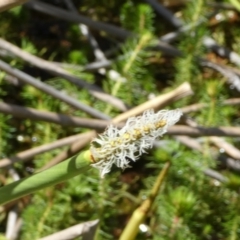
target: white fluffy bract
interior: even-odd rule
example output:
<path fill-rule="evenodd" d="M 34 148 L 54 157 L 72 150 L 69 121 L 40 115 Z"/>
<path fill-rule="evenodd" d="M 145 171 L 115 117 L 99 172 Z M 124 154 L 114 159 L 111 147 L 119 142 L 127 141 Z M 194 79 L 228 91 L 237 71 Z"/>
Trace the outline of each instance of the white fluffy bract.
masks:
<path fill-rule="evenodd" d="M 182 114 L 179 109 L 173 110 L 163 110 L 156 113 L 151 109 L 144 112 L 142 116 L 132 117 L 127 120 L 126 125 L 122 129 L 118 129 L 112 125 L 109 126 L 104 133 L 100 135 L 95 139 L 92 142 L 90 149 L 93 158 L 96 163 L 92 164 L 92 166 L 99 169 L 102 177 L 111 170 L 113 164 L 122 169 L 130 167 L 129 164 L 130 161 L 136 161 L 142 153 L 145 153 L 147 149 L 151 148 L 156 138 L 161 136 L 167 132 L 168 127 L 174 125 L 180 118 Z"/>

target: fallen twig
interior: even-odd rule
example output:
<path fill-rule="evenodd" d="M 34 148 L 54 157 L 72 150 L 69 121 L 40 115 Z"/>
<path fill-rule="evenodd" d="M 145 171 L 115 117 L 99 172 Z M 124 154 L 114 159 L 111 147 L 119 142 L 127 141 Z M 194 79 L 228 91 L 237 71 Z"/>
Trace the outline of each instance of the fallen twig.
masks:
<path fill-rule="evenodd" d="M 236 53 L 222 46 L 218 45 L 216 41 L 210 37 L 204 37 L 203 42 L 204 45 L 210 49 L 218 54 L 220 56 L 229 59 L 229 61 L 237 65 L 238 66 L 240 66 L 240 56 Z"/>
<path fill-rule="evenodd" d="M 44 60 L 25 51 L 10 43 L 5 40 L 0 38 L 0 48 L 7 50 L 8 52 L 39 68 L 50 72 L 55 75 L 60 76 L 66 79 L 74 84 L 79 87 L 82 87 L 88 90 L 90 94 L 99 99 L 113 105 L 114 106 L 123 111 L 127 110 L 127 108 L 123 102 L 123 101 L 106 93 L 100 88 L 94 85 L 88 83 L 78 77 L 75 76 L 71 74 L 59 66 L 51 62 Z"/>
<path fill-rule="evenodd" d="M 198 111 L 202 109 L 203 108 L 208 107 L 208 104 L 204 103 L 197 103 L 195 104 L 194 104 L 187 106 L 181 108 L 181 111 L 185 114 L 192 112 Z M 222 105 L 239 105 L 240 103 L 240 98 L 230 98 L 232 99 L 227 99 L 223 101 L 222 100 Z"/>
<path fill-rule="evenodd" d="M 98 43 L 94 37 L 90 32 L 87 26 L 83 24 L 79 24 L 79 28 L 81 32 L 88 40 L 93 49 L 93 52 L 97 61 L 105 61 L 106 59 L 104 54 L 100 48 L 98 44 Z M 70 11 L 76 14 L 78 14 L 78 12 L 71 0 L 66 0 L 64 1 Z"/>
<path fill-rule="evenodd" d="M 220 182 L 227 182 L 228 180 L 227 178 L 218 172 L 214 170 L 210 169 L 206 169 L 202 171 L 206 174 L 204 175 L 206 175 L 219 181 Z"/>
<path fill-rule="evenodd" d="M 12 8 L 19 5 L 23 4 L 29 0 L 1 0 L 0 3 L 0 12 L 2 12 Z"/>
<path fill-rule="evenodd" d="M 170 11 L 157 1 L 155 0 L 144 0 L 147 2 L 153 7 L 158 14 L 164 18 L 173 26 L 177 28 L 181 27 L 183 24 L 183 22 L 179 19 L 174 16 Z"/>
<path fill-rule="evenodd" d="M 185 135 L 193 137 L 206 136 L 220 136 L 239 137 L 240 135 L 240 128 L 238 127 L 208 127 L 210 128 L 203 127 L 197 126 L 199 127 L 193 127 L 182 125 L 176 125 L 171 127 L 170 127 L 167 134 L 170 135 Z"/>
<path fill-rule="evenodd" d="M 59 240 L 74 239 L 81 236 L 83 240 L 93 240 L 94 238 L 94 236 L 98 226 L 99 220 L 95 220 L 87 222 L 86 222 L 79 224 L 73 226 L 58 232 L 42 238 L 38 240 Z"/>
<path fill-rule="evenodd" d="M 223 149 L 225 153 L 229 155 L 231 157 L 235 159 L 240 160 L 240 150 L 235 147 L 231 144 L 227 142 L 222 138 L 216 137 L 210 137 L 211 142 L 213 142 L 219 149 Z"/>
<path fill-rule="evenodd" d="M 189 96 L 193 94 L 190 84 L 187 82 L 183 83 L 179 87 L 168 93 L 159 96 L 140 105 L 126 112 L 121 114 L 115 118 L 114 118 L 113 122 L 119 122 L 123 121 L 132 116 L 135 116 L 140 114 L 147 109 L 152 108 L 156 110 L 156 111 L 162 108 L 175 101 L 184 97 Z"/>
<path fill-rule="evenodd" d="M 104 120 L 94 119 L 75 117 L 57 113 L 55 113 L 47 111 L 42 111 L 31 108 L 28 108 L 6 103 L 0 102 L 0 113 L 10 114 L 15 117 L 20 118 L 25 118 L 27 119 L 43 121 L 55 123 L 63 126 L 88 128 L 96 130 L 101 130 L 105 128 L 110 122 L 111 121 Z"/>
<path fill-rule="evenodd" d="M 37 11 L 42 12 L 49 15 L 68 21 L 76 23 L 81 23 L 86 25 L 91 28 L 95 29 L 99 31 L 103 31 L 111 35 L 122 39 L 126 39 L 128 37 L 132 35 L 130 32 L 119 27 L 109 24 L 101 22 L 97 22 L 85 16 L 78 14 L 73 13 L 49 4 L 38 1 L 34 0 L 36 1 L 31 1 L 28 3 L 26 5 Z"/>
<path fill-rule="evenodd" d="M 210 68 L 215 70 L 216 71 L 221 73 L 228 81 L 231 85 L 239 91 L 240 91 L 240 78 L 238 74 L 237 74 L 229 68 L 226 67 L 210 61 L 204 59 L 200 59 L 199 61 L 202 66 Z"/>
<path fill-rule="evenodd" d="M 6 232 L 5 237 L 6 235 L 6 239 L 13 239 L 14 235 L 16 234 L 15 230 L 15 226 L 16 226 L 19 215 L 19 210 L 17 205 L 15 204 L 8 213 L 7 221 Z M 12 168 L 10 168 L 9 171 L 9 173 L 14 181 L 18 181 L 20 178 L 17 172 Z"/>
<path fill-rule="evenodd" d="M 71 144 L 75 142 L 79 142 L 83 140 L 87 137 L 88 137 L 89 133 L 85 133 L 83 134 L 79 134 L 68 137 L 61 139 L 58 140 L 52 143 L 45 144 L 38 147 L 33 148 L 19 153 L 11 157 L 5 158 L 0 160 L 0 168 L 9 166 L 10 165 L 16 162 L 21 161 L 25 161 L 32 158 L 33 157 L 38 154 L 39 154 L 58 148 Z"/>
<path fill-rule="evenodd" d="M 203 149 L 200 143 L 195 139 L 191 138 L 187 136 L 176 136 L 175 138 L 183 144 L 188 147 L 192 149 L 196 150 L 200 152 L 203 152 Z M 225 176 L 218 172 L 212 169 L 208 168 L 204 169 L 203 168 L 203 173 L 208 176 L 221 182 L 225 182 L 229 180 L 225 177 Z"/>
<path fill-rule="evenodd" d="M 103 113 L 83 104 L 75 99 L 62 92 L 61 92 L 50 86 L 42 82 L 23 72 L 17 69 L 12 67 L 8 64 L 0 60 L 0 69 L 16 77 L 21 81 L 25 83 L 29 84 L 42 91 L 58 99 L 59 99 L 73 107 L 80 110 L 84 111 L 90 115 L 97 118 L 108 120 L 110 118 L 104 114 Z"/>

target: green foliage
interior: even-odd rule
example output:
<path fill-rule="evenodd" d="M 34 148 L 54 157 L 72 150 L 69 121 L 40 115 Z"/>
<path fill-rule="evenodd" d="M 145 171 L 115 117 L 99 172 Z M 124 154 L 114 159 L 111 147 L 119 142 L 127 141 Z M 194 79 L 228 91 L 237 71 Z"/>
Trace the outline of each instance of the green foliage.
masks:
<path fill-rule="evenodd" d="M 121 79 L 119 79 L 114 83 L 112 79 L 107 83 L 109 84 L 108 88 L 113 89 L 112 93 L 118 97 L 124 99 L 126 103 L 133 106 L 137 104 L 146 100 L 148 93 L 154 91 L 155 86 L 153 82 L 153 78 L 148 67 L 150 58 L 153 53 L 146 52 L 145 48 L 151 45 L 152 36 L 148 33 L 144 33 L 140 38 L 136 38 L 128 40 L 122 48 L 123 53 L 123 57 L 121 57 L 121 61 L 117 61 L 115 69 L 121 75 Z M 136 91 L 128 91 L 129 87 Z"/>
<path fill-rule="evenodd" d="M 134 4 L 133 1 L 129 0 L 122 6 L 121 11 L 120 19 L 123 26 L 123 27 L 132 31 L 139 34 L 142 34 L 147 31 L 149 32 L 153 32 L 154 28 L 153 24 L 154 14 L 152 9 L 149 5 L 145 4 Z"/>
<path fill-rule="evenodd" d="M 98 72 L 82 72 L 83 66 L 95 60 L 91 46 L 76 24 L 63 25 L 61 21 L 37 14 L 22 6 L 1 14 L 0 19 L 1 26 L 0 31 L 1 36 L 20 47 L 26 51 L 48 60 L 61 62 L 67 70 L 89 83 L 94 84 L 124 101 L 131 108 L 148 100 L 149 96 L 156 95 L 172 90 L 177 86 L 186 81 L 190 83 L 195 95 L 182 99 L 170 105 L 169 108 L 182 107 L 197 103 L 205 103 L 206 107 L 188 115 L 200 126 L 236 126 L 240 125 L 239 106 L 226 105 L 223 100 L 240 96 L 238 92 L 231 89 L 222 75 L 199 65 L 199 58 L 206 58 L 224 65 L 228 62 L 209 52 L 202 46 L 202 38 L 210 33 L 218 42 L 239 53 L 239 13 L 235 13 L 236 20 L 226 20 L 215 24 L 208 21 L 197 26 L 198 21 L 209 14 L 213 10 L 206 1 L 201 0 L 185 2 L 169 9 L 192 27 L 171 44 L 182 51 L 182 57 L 173 58 L 159 52 L 155 47 L 159 37 L 173 30 L 157 14 L 147 3 L 127 0 L 121 1 L 90 1 L 73 1 L 81 13 L 97 21 L 99 20 L 120 26 L 136 34 L 124 41 L 119 40 L 95 30 L 91 32 L 113 64 L 104 77 Z M 240 178 L 238 172 L 233 172 L 221 165 L 215 160 L 215 156 L 221 155 L 219 149 L 213 145 L 207 137 L 195 138 L 202 147 L 203 152 L 188 148 L 172 137 L 164 136 L 164 139 L 159 142 L 160 146 L 153 149 L 136 163 L 132 163 L 133 168 L 121 172 L 115 169 L 103 179 L 99 180 L 99 174 L 95 169 L 91 169 L 86 176 L 79 176 L 69 181 L 35 193 L 20 204 L 19 212 L 24 222 L 19 239 L 29 240 L 36 239 L 85 221 L 100 219 L 100 227 L 97 234 L 97 240 L 118 239 L 134 209 L 146 198 L 165 162 L 171 161 L 170 171 L 157 199 L 144 224 L 148 227 L 148 231 L 139 233 L 137 239 L 170 240 L 240 240 L 240 207 L 239 194 Z M 0 156 L 5 157 L 74 134 L 88 131 L 82 128 L 63 127 L 55 124 L 25 119 L 18 119 L 6 114 L 0 114 Z M 61 113 L 73 116 L 90 117 L 82 111 L 78 111 L 64 103 L 28 85 L 15 86 L 5 80 L 5 76 L 1 71 L 0 82 L 0 99 L 7 102 L 37 109 Z M 31 66 L 20 59 L 1 55 L 4 60 L 53 87 L 96 109 L 113 117 L 120 112 L 108 104 L 92 97 L 86 89 L 82 89 L 59 77 L 54 77 Z M 27 162 L 16 164 L 16 169 L 21 177 L 29 175 L 28 169 L 38 170 L 68 147 L 64 147 L 37 156 Z M 203 174 L 203 170 L 207 168 L 214 169 L 228 178 L 228 182 L 224 184 Z M 0 210 L 1 233 L 5 232 L 6 220 L 6 212 Z M 1 169 L 1 184 L 10 179 L 5 169 Z M 239 138 L 226 140 L 239 147 Z M 110 76 L 113 69 L 118 74 L 117 78 Z M 112 46 L 118 46 L 118 51 L 112 51 Z M 227 9 L 218 11 L 226 13 Z"/>

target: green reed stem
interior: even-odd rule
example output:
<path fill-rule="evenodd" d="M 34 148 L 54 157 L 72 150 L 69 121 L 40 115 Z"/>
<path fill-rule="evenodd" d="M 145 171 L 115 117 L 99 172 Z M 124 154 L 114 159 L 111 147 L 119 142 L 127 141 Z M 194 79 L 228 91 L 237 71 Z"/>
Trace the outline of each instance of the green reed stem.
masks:
<path fill-rule="evenodd" d="M 29 194 L 41 189 L 54 185 L 67 180 L 76 176 L 81 173 L 83 173 L 90 168 L 90 151 L 85 151 L 66 160 L 44 171 L 40 172 L 28 177 L 15 182 L 9 184 L 0 188 L 0 204 L 5 204 L 9 202 Z"/>

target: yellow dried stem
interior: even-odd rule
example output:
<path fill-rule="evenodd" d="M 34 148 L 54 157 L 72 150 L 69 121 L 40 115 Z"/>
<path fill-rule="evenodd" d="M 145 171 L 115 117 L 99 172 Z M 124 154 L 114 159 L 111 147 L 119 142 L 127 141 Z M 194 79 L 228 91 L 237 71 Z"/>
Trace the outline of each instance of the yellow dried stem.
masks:
<path fill-rule="evenodd" d="M 151 208 L 156 197 L 159 191 L 159 190 L 163 183 L 163 181 L 167 175 L 170 166 L 170 162 L 167 162 L 159 174 L 154 185 L 148 198 L 142 203 L 140 207 L 137 208 L 134 212 L 127 225 L 123 231 L 119 239 L 120 240 L 134 240 L 137 234 L 138 234 L 139 226 L 145 219 L 148 213 Z"/>

